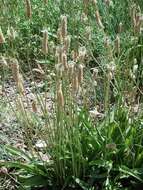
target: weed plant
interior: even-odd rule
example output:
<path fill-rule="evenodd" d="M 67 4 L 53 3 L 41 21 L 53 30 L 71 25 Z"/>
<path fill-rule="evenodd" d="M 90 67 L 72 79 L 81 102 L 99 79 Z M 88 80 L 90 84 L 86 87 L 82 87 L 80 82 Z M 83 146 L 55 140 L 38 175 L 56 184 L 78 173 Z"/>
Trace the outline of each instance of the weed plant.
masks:
<path fill-rule="evenodd" d="M 10 176 L 15 183 L 17 189 L 29 189 L 33 190 L 37 188 L 58 189 L 78 189 L 91 190 L 104 189 L 102 190 L 133 189 L 142 188 L 143 180 L 143 141 L 142 86 L 143 74 L 142 70 L 143 56 L 143 16 L 142 14 L 143 4 L 140 0 L 132 1 L 88 0 L 66 1 L 62 0 L 46 1 L 29 0 L 21 1 L 14 0 L 8 1 L 2 0 L 0 18 L 2 24 L 0 32 L 1 68 L 2 81 L 1 79 L 2 93 L 8 101 L 10 99 L 4 91 L 7 78 L 11 74 L 16 87 L 14 105 L 9 101 L 10 108 L 15 114 L 16 118 L 22 129 L 24 141 L 26 148 L 21 149 L 8 145 L 4 145 L 4 149 L 11 157 L 10 161 L 4 160 L 0 160 L 0 174 L 4 178 Z M 24 81 L 29 73 L 34 87 L 32 102 L 27 95 Z M 44 88 L 42 94 L 36 84 L 36 76 L 44 83 Z M 51 94 L 51 109 L 48 111 L 47 94 Z"/>

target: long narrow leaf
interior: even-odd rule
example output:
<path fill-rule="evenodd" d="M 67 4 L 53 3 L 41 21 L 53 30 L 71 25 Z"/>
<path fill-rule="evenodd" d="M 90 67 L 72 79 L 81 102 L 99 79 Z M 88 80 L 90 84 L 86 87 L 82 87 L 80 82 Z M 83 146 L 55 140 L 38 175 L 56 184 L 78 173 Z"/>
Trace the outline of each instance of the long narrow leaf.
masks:
<path fill-rule="evenodd" d="M 133 177 L 137 179 L 138 180 L 143 183 L 143 179 L 142 179 L 136 174 L 134 170 L 130 169 L 129 168 L 125 166 L 121 166 L 120 168 L 119 166 L 119 171 L 123 173 Z"/>
<path fill-rule="evenodd" d="M 11 146 L 10 145 L 6 145 L 8 146 L 5 146 L 5 149 L 9 152 L 14 155 L 19 156 L 27 161 L 32 161 L 32 158 L 22 150 L 19 149 Z"/>

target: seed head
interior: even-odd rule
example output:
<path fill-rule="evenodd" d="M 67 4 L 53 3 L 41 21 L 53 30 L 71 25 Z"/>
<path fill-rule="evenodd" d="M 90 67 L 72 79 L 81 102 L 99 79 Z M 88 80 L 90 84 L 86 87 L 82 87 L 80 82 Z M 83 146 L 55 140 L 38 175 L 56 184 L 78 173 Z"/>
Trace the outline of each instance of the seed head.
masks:
<path fill-rule="evenodd" d="M 49 44 L 49 50 L 52 55 L 56 54 L 55 53 L 55 45 L 53 41 L 52 40 Z"/>
<path fill-rule="evenodd" d="M 19 71 L 19 64 L 17 60 L 18 59 L 15 59 L 11 60 L 11 68 L 13 77 L 16 83 L 18 83 Z"/>
<path fill-rule="evenodd" d="M 42 47 L 42 52 L 46 55 L 48 52 L 48 31 L 46 30 L 44 30 L 43 33 Z"/>
<path fill-rule="evenodd" d="M 0 85 L 0 96 L 4 95 L 3 94 L 3 90 L 4 90 L 2 85 Z"/>
<path fill-rule="evenodd" d="M 64 51 L 68 52 L 70 48 L 71 38 L 69 35 L 65 37 L 64 42 Z"/>
<path fill-rule="evenodd" d="M 134 58 L 134 62 L 133 62 L 135 66 L 137 64 L 137 60 L 138 59 Z"/>
<path fill-rule="evenodd" d="M 97 3 L 97 0 L 93 0 L 93 3 L 96 7 Z"/>
<path fill-rule="evenodd" d="M 135 16 L 134 23 L 134 33 L 139 33 L 141 29 L 142 21 L 142 17 L 141 13 L 137 13 Z"/>
<path fill-rule="evenodd" d="M 120 34 L 123 30 L 123 26 L 122 22 L 120 22 L 118 28 L 118 33 Z"/>
<path fill-rule="evenodd" d="M 113 56 L 112 53 L 112 48 L 110 39 L 107 37 L 105 37 L 104 42 L 104 46 L 106 49 L 107 53 L 107 57 L 111 60 Z"/>
<path fill-rule="evenodd" d="M 10 41 L 16 40 L 15 39 L 17 35 L 17 34 L 13 27 L 8 27 L 7 34 Z"/>
<path fill-rule="evenodd" d="M 87 51 L 85 46 L 81 47 L 80 47 L 78 51 L 80 52 L 78 52 L 79 56 L 79 61 L 82 62 L 84 61 Z"/>
<path fill-rule="evenodd" d="M 30 18 L 32 17 L 32 11 L 31 4 L 30 0 L 25 0 L 26 14 L 27 17 Z"/>
<path fill-rule="evenodd" d="M 78 81 L 80 86 L 81 85 L 83 81 L 83 69 L 84 67 L 81 63 L 79 66 L 78 77 Z"/>
<path fill-rule="evenodd" d="M 62 44 L 63 42 L 62 34 L 60 26 L 57 31 L 57 38 L 59 43 Z"/>
<path fill-rule="evenodd" d="M 131 7 L 130 11 L 130 15 L 132 20 L 132 24 L 134 19 L 135 19 L 136 11 L 136 4 L 135 4 Z"/>
<path fill-rule="evenodd" d="M 104 39 L 104 47 L 107 49 L 111 48 L 110 47 L 110 39 L 106 36 Z"/>
<path fill-rule="evenodd" d="M 23 114 L 25 115 L 25 111 L 24 104 L 20 96 L 19 95 L 17 99 L 17 103 L 18 111 L 19 111 Z"/>
<path fill-rule="evenodd" d="M 67 35 L 67 16 L 63 15 L 61 17 L 61 27 L 60 25 L 61 30 L 61 34 L 63 39 L 65 39 Z"/>
<path fill-rule="evenodd" d="M 104 116 L 102 113 L 98 112 L 97 108 L 93 109 L 95 110 L 90 110 L 89 113 L 91 118 L 95 119 L 96 118 L 100 118 Z"/>
<path fill-rule="evenodd" d="M 88 10 L 89 0 L 83 0 L 84 10 L 85 14 L 88 14 Z"/>
<path fill-rule="evenodd" d="M 139 13 L 138 12 L 135 16 L 136 23 L 139 23 L 140 22 L 140 18 L 141 14 Z"/>
<path fill-rule="evenodd" d="M 72 89 L 74 94 L 76 94 L 78 92 L 79 86 L 78 76 L 76 72 L 75 71 L 73 76 L 72 83 Z"/>
<path fill-rule="evenodd" d="M 32 102 L 32 111 L 36 113 L 38 109 L 37 108 L 37 103 L 35 99 L 33 99 Z"/>
<path fill-rule="evenodd" d="M 116 68 L 114 62 L 112 62 L 108 65 L 107 66 L 107 76 L 109 80 L 113 80 L 112 79 L 115 73 Z"/>
<path fill-rule="evenodd" d="M 89 0 L 83 0 L 84 6 L 87 6 L 89 2 Z"/>
<path fill-rule="evenodd" d="M 62 63 L 64 67 L 64 70 L 67 70 L 68 68 L 67 57 L 66 53 L 63 53 L 62 56 Z"/>
<path fill-rule="evenodd" d="M 107 71 L 110 72 L 115 73 L 116 67 L 115 68 L 115 63 L 113 62 L 109 62 L 111 63 L 107 65 Z"/>
<path fill-rule="evenodd" d="M 64 98 L 62 90 L 62 85 L 60 84 L 58 85 L 57 94 L 57 102 L 60 108 L 63 108 L 64 106 Z"/>
<path fill-rule="evenodd" d="M 95 13 L 96 19 L 98 26 L 102 29 L 104 29 L 104 27 L 102 23 L 100 15 L 98 9 Z"/>
<path fill-rule="evenodd" d="M 108 6 L 110 6 L 111 1 L 109 0 L 105 0 L 105 4 Z"/>
<path fill-rule="evenodd" d="M 5 43 L 5 39 L 1 28 L 0 26 L 0 44 L 1 44 Z"/>
<path fill-rule="evenodd" d="M 24 95 L 25 90 L 24 87 L 23 82 L 23 78 L 21 74 L 19 74 L 18 77 L 17 86 L 18 90 L 21 95 Z"/>
<path fill-rule="evenodd" d="M 88 19 L 87 15 L 83 12 L 81 16 L 81 21 L 85 23 L 86 21 L 87 23 Z"/>
<path fill-rule="evenodd" d="M 1 66 L 7 67 L 8 65 L 6 60 L 2 55 L 0 58 L 0 65 L 3 65 Z"/>
<path fill-rule="evenodd" d="M 55 56 L 57 60 L 56 60 L 59 65 L 60 63 L 61 65 L 62 61 L 63 47 L 62 46 L 58 46 L 57 45 L 56 50 Z"/>
<path fill-rule="evenodd" d="M 91 27 L 89 26 L 88 25 L 85 29 L 85 36 L 87 40 L 91 40 Z"/>
<path fill-rule="evenodd" d="M 137 64 L 133 66 L 133 73 L 136 74 L 138 69 L 138 65 Z"/>
<path fill-rule="evenodd" d="M 0 175 L 4 175 L 2 174 L 7 175 L 8 173 L 8 171 L 6 167 L 1 167 L 0 170 Z"/>
<path fill-rule="evenodd" d="M 117 35 L 115 41 L 115 50 L 119 56 L 120 53 L 120 39 L 119 35 Z"/>
<path fill-rule="evenodd" d="M 107 149 L 116 150 L 116 144 L 114 143 L 109 143 L 111 144 L 106 144 L 106 147 Z"/>
<path fill-rule="evenodd" d="M 68 61 L 68 65 L 69 77 L 73 77 L 74 72 L 75 68 L 75 62 L 73 61 Z"/>
<path fill-rule="evenodd" d="M 31 69 L 33 70 L 31 71 L 38 73 L 36 74 L 40 74 L 40 77 L 45 74 L 44 70 L 43 70 L 40 65 L 40 68 L 38 63 L 38 68 Z"/>
<path fill-rule="evenodd" d="M 93 68 L 93 79 L 96 80 L 97 80 L 98 72 L 99 72 L 97 68 Z"/>
<path fill-rule="evenodd" d="M 78 60 L 78 52 L 76 50 L 72 50 L 71 55 L 74 62 L 77 62 Z"/>

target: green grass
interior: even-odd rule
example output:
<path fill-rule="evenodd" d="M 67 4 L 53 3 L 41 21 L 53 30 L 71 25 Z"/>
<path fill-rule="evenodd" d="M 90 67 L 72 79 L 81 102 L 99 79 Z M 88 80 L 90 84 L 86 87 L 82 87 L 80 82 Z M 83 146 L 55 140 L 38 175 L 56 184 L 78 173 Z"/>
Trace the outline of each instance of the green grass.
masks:
<path fill-rule="evenodd" d="M 138 22 L 138 14 L 142 14 L 143 8 L 143 4 L 141 0 L 129 0 L 111 1 L 110 6 L 100 0 L 95 5 L 93 1 L 69 0 L 48 0 L 47 4 L 43 1 L 31 0 L 32 17 L 27 19 L 25 6 L 25 2 L 16 0 L 2 0 L 0 11 L 0 21 L 3 34 L 5 38 L 5 43 L 0 44 L 0 54 L 6 60 L 7 66 L 2 63 L 0 66 L 2 79 L 0 84 L 4 86 L 8 80 L 13 81 L 16 88 L 13 85 L 14 97 L 11 103 L 9 95 L 4 92 L 5 98 L 9 101 L 0 100 L 0 109 L 2 113 L 0 119 L 4 124 L 6 115 L 4 109 L 8 108 L 9 116 L 16 118 L 16 124 L 19 128 L 14 128 L 15 123 L 11 123 L 10 134 L 12 130 L 16 133 L 23 131 L 23 138 L 24 148 L 20 149 L 10 145 L 1 145 L 2 150 L 6 158 L 0 158 L 0 167 L 6 167 L 9 172 L 0 178 L 2 189 L 8 189 L 13 187 L 13 184 L 7 187 L 4 182 L 5 178 L 15 184 L 17 189 L 33 190 L 33 188 L 45 188 L 54 190 L 65 189 L 72 189 L 95 190 L 99 189 L 108 190 L 112 190 L 125 189 L 130 190 L 138 188 L 143 185 L 143 114 L 142 110 L 143 106 L 142 90 L 143 80 L 142 64 L 143 58 L 143 33 L 137 30 L 143 28 L 143 22 L 138 29 L 133 24 L 133 19 Z M 48 53 L 44 54 L 42 50 L 43 40 L 43 36 L 48 31 Z M 6 31 L 12 27 L 16 31 L 16 35 L 14 39 L 10 40 Z M 56 34 L 58 29 L 63 32 L 68 32 L 60 37 Z M 70 48 L 65 48 L 67 40 L 71 37 Z M 28 88 L 29 92 L 34 94 L 32 101 L 26 92 Z M 122 31 L 119 33 L 119 24 L 122 23 Z M 73 50 L 77 55 L 77 61 L 73 54 Z M 42 86 L 38 87 L 38 81 L 42 82 Z M 8 79 L 12 75 L 14 79 Z M 51 95 L 47 99 L 47 93 Z M 61 17 L 61 15 L 66 15 L 66 17 Z M 3 131 L 2 136 L 6 136 Z M 72 68 L 73 61 L 75 62 Z M 66 57 L 68 61 L 66 64 Z"/>

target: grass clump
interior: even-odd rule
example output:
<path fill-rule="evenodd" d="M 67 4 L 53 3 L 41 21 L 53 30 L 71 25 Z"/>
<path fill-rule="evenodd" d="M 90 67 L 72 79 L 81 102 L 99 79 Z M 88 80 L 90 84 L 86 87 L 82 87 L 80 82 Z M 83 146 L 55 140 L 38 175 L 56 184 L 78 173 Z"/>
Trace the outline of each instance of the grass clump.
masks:
<path fill-rule="evenodd" d="M 119 3 L 115 1 L 79 1 L 75 2 L 65 1 L 55 1 L 54 6 L 52 1 L 43 1 L 39 7 L 39 1 L 30 1 L 26 0 L 25 4 L 19 3 L 8 4 L 4 0 L 2 6 L 2 20 L 6 20 L 0 32 L 0 38 L 2 79 L 1 83 L 2 89 L 1 95 L 8 100 L 11 112 L 13 112 L 23 134 L 23 146 L 18 145 L 14 146 L 8 145 L 4 145 L 3 149 L 8 155 L 8 159 L 0 160 L 0 174 L 2 178 L 11 177 L 12 182 L 14 182 L 17 189 L 76 189 L 134 189 L 142 187 L 143 181 L 143 167 L 142 163 L 143 157 L 143 132 L 142 124 L 143 120 L 142 109 L 142 48 L 143 36 L 142 29 L 143 25 L 142 20 L 142 4 L 139 0 L 135 5 L 133 1 Z M 10 75 L 12 77 L 14 96 L 12 102 L 6 90 L 6 85 Z M 10 8 L 14 11 L 9 15 L 6 14 L 6 10 Z M 31 87 L 27 89 L 27 77 Z M 15 20 L 12 18 L 13 14 L 20 20 Z M 5 36 L 7 27 L 8 25 L 8 32 Z M 38 86 L 39 80 L 42 86 Z M 21 11 L 18 10 L 23 7 Z"/>

